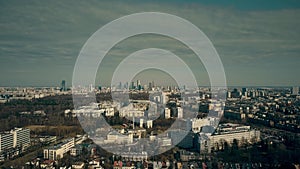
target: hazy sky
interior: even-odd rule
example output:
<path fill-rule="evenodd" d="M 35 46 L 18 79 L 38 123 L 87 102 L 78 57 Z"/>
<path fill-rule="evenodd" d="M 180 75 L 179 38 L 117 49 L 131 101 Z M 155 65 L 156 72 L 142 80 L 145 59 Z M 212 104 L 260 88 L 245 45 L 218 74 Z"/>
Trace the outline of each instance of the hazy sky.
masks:
<path fill-rule="evenodd" d="M 300 0 L 274 0 L 270 1 L 254 0 L 250 1 L 246 0 L 212 0 L 198 1 L 194 0 L 176 1 L 113 1 L 109 0 L 89 1 L 72 0 L 66 1 L 43 1 L 37 0 L 21 1 L 9 0 L 11 1 L 0 0 L 0 86 L 58 86 L 64 78 L 70 86 L 74 66 L 77 57 L 83 45 L 92 34 L 107 23 L 122 16 L 138 12 L 161 12 L 173 14 L 188 20 L 201 29 L 213 43 L 220 56 L 224 66 L 228 85 L 265 86 L 280 85 L 289 86 L 300 85 Z M 203 66 L 190 60 L 193 55 L 185 46 L 173 39 L 160 36 L 146 35 L 131 38 L 120 43 L 113 48 L 100 66 L 97 81 L 107 85 L 114 69 L 122 59 L 131 53 L 141 49 L 153 47 L 162 48 L 169 50 L 183 58 L 192 69 L 200 85 L 208 85 L 207 74 Z"/>

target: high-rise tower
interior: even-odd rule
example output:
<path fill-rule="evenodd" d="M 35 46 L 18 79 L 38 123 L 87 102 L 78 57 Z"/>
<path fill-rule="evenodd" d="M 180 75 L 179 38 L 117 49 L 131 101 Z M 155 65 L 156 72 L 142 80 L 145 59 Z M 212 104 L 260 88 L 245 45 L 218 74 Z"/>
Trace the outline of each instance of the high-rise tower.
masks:
<path fill-rule="evenodd" d="M 65 80 L 62 80 L 61 85 L 61 91 L 66 91 L 66 84 Z"/>
<path fill-rule="evenodd" d="M 298 86 L 294 86 L 292 89 L 292 94 L 294 95 L 298 95 L 299 93 L 299 87 Z"/>

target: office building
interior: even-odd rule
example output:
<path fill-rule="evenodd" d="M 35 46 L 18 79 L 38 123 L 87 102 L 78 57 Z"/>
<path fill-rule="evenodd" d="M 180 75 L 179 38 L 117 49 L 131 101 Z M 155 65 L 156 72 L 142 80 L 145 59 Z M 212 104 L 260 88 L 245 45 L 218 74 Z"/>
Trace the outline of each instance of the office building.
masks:
<path fill-rule="evenodd" d="M 131 82 L 131 89 L 135 89 L 135 83 L 133 82 Z"/>
<path fill-rule="evenodd" d="M 150 81 L 149 84 L 148 88 L 149 87 L 148 89 L 151 91 L 153 87 L 152 83 Z"/>
<path fill-rule="evenodd" d="M 137 80 L 137 89 L 139 90 L 143 89 L 142 88 L 140 80 Z"/>
<path fill-rule="evenodd" d="M 298 95 L 299 93 L 299 88 L 300 87 L 296 86 L 292 88 L 292 94 L 294 95 Z"/>
<path fill-rule="evenodd" d="M 61 85 L 61 91 L 66 91 L 66 81 L 64 80 L 62 80 Z"/>

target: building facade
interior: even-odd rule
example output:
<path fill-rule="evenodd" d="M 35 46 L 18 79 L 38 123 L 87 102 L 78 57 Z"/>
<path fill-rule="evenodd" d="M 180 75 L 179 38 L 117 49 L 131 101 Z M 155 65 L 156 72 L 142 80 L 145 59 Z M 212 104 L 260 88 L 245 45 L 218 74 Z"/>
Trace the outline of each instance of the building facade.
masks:
<path fill-rule="evenodd" d="M 21 147 L 22 149 L 27 147 L 30 146 L 30 130 L 26 128 L 16 128 L 12 130 L 4 132 L 0 134 L 0 152 L 2 152 L 5 150 L 11 149 L 12 148 Z"/>
<path fill-rule="evenodd" d="M 49 147 L 49 148 L 44 149 L 44 159 L 55 160 L 55 161 L 59 159 L 63 158 L 64 154 L 70 151 L 73 146 L 74 148 L 75 143 L 75 139 L 74 138 L 70 138 L 65 140 L 61 143 L 57 145 Z"/>
<path fill-rule="evenodd" d="M 8 149 L 9 149 L 13 148 L 14 142 L 14 138 L 12 133 L 7 132 L 5 133 L 1 133 L 0 136 L 0 153 Z"/>
<path fill-rule="evenodd" d="M 164 112 L 165 110 L 164 115 L 165 119 L 167 119 L 171 118 L 171 110 L 169 108 L 165 108 Z"/>
<path fill-rule="evenodd" d="M 30 144 L 30 130 L 26 128 L 16 128 L 10 132 L 12 133 L 14 138 L 13 147 L 21 146 L 22 147 L 28 147 Z"/>
<path fill-rule="evenodd" d="M 198 138 L 200 153 L 210 153 L 213 151 L 217 151 L 223 149 L 224 149 L 226 143 L 229 147 L 230 146 L 236 141 L 238 145 L 236 146 L 240 146 L 246 143 L 252 144 L 256 142 L 260 141 L 260 131 L 259 131 L 255 129 L 251 129 L 250 126 L 238 125 L 240 124 L 225 123 L 227 124 L 223 124 L 219 125 L 215 132 L 213 134 L 209 133 L 199 133 Z"/>

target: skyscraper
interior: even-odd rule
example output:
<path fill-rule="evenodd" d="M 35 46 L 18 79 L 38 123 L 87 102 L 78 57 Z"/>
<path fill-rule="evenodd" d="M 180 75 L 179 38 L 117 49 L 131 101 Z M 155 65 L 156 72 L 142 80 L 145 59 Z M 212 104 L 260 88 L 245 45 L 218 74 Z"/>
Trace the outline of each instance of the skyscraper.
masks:
<path fill-rule="evenodd" d="M 166 93 L 162 92 L 161 95 L 161 102 L 162 104 L 166 104 L 168 101 L 168 97 Z"/>
<path fill-rule="evenodd" d="M 119 82 L 119 84 L 118 89 L 122 89 L 122 82 Z"/>
<path fill-rule="evenodd" d="M 248 93 L 247 95 L 247 88 L 242 88 L 242 95 L 247 97 Z"/>
<path fill-rule="evenodd" d="M 140 89 L 142 88 L 140 80 L 137 80 L 137 86 L 138 90 L 142 90 Z"/>
<path fill-rule="evenodd" d="M 89 92 L 93 92 L 94 90 L 94 88 L 93 84 L 90 84 L 89 87 Z"/>
<path fill-rule="evenodd" d="M 127 89 L 128 89 L 129 85 L 128 87 L 128 83 L 127 81 L 124 85 L 124 88 Z"/>
<path fill-rule="evenodd" d="M 131 89 L 135 89 L 135 85 L 134 82 L 131 82 Z"/>
<path fill-rule="evenodd" d="M 137 80 L 137 86 L 141 85 L 141 84 L 140 80 Z"/>
<path fill-rule="evenodd" d="M 149 90 L 152 90 L 152 86 L 153 87 L 151 82 L 149 82 Z"/>
<path fill-rule="evenodd" d="M 294 86 L 292 89 L 292 94 L 294 95 L 298 95 L 299 93 L 299 87 L 298 86 Z"/>
<path fill-rule="evenodd" d="M 66 84 L 65 80 L 62 80 L 61 85 L 61 91 L 66 91 Z"/>

